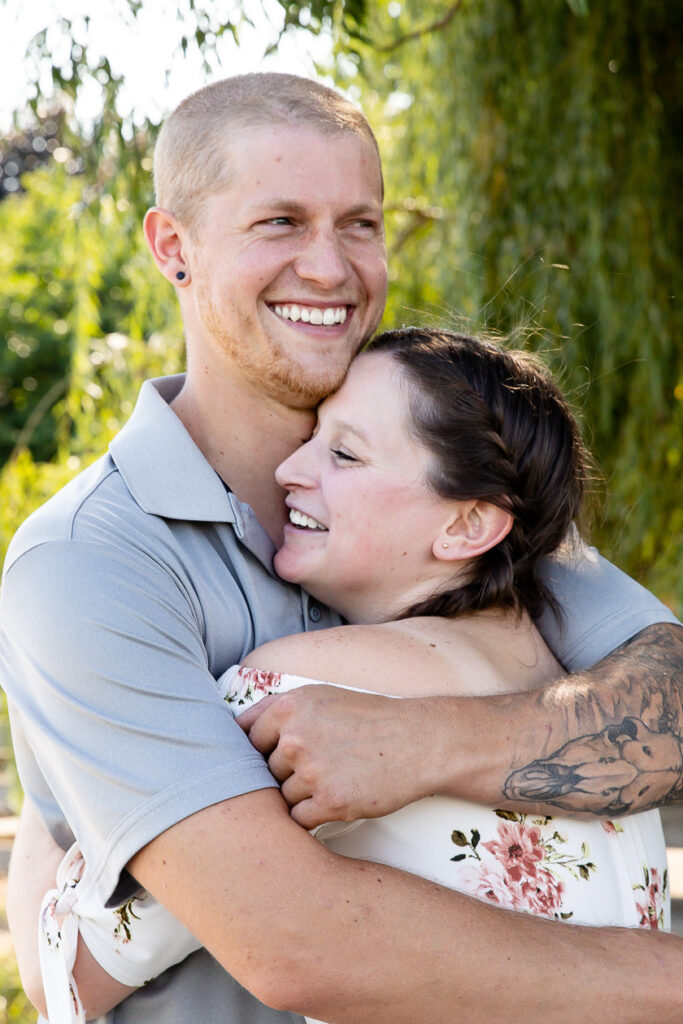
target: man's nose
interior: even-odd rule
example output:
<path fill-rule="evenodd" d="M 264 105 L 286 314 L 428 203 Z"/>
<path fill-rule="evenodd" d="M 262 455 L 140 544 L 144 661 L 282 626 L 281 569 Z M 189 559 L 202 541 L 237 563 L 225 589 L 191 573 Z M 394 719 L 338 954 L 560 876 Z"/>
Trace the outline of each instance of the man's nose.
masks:
<path fill-rule="evenodd" d="M 295 263 L 295 271 L 300 278 L 313 283 L 326 290 L 331 290 L 345 283 L 350 275 L 350 264 L 342 242 L 333 228 L 325 228 L 316 231 L 307 237 L 306 243 Z"/>

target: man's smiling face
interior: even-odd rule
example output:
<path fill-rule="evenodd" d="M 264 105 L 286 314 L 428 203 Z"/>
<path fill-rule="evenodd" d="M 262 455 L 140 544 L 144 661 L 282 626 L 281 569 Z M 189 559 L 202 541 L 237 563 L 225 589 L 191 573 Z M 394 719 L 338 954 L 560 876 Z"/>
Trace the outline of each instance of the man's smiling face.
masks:
<path fill-rule="evenodd" d="M 224 355 L 244 382 L 280 403 L 296 408 L 311 407 L 339 386 L 353 356 L 374 331 L 383 313 L 387 281 L 379 159 L 371 142 L 347 130 L 329 134 L 302 126 L 284 125 L 280 127 L 249 129 L 230 147 L 231 187 L 207 199 L 195 238 L 187 243 L 192 269 L 194 317 L 204 343 Z"/>

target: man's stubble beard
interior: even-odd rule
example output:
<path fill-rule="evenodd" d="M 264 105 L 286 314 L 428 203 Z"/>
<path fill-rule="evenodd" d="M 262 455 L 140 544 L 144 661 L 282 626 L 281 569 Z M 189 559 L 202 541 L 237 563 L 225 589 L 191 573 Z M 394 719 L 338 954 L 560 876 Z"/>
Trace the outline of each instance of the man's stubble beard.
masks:
<path fill-rule="evenodd" d="M 271 349 L 261 354 L 255 362 L 244 357 L 249 354 L 248 344 L 239 339 L 251 337 L 255 325 L 250 317 L 243 317 L 237 330 L 230 331 L 227 327 L 228 321 L 236 319 L 222 313 L 205 288 L 199 285 L 197 298 L 202 324 L 207 334 L 225 355 L 240 369 L 246 380 L 267 397 L 285 407 L 302 410 L 315 408 L 322 400 L 341 386 L 353 356 L 345 363 L 334 362 L 327 373 L 310 373 L 281 351 L 275 339 L 269 338 Z M 262 330 L 260 322 L 256 329 Z"/>

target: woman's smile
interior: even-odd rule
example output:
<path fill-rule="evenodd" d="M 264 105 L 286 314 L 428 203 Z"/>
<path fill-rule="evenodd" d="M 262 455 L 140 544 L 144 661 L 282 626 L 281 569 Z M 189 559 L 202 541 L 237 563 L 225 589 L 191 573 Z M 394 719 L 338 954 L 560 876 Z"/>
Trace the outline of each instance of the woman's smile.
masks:
<path fill-rule="evenodd" d="M 290 508 L 289 513 L 290 524 L 297 529 L 305 531 L 322 531 L 327 532 L 327 528 L 311 516 L 296 508 Z"/>

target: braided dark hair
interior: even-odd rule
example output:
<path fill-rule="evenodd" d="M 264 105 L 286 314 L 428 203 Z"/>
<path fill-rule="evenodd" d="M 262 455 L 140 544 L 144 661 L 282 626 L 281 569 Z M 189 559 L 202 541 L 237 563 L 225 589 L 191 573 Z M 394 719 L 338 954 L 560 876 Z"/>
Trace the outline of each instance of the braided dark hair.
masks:
<path fill-rule="evenodd" d="M 495 606 L 526 610 L 536 619 L 547 604 L 558 614 L 558 605 L 539 576 L 539 560 L 559 547 L 579 514 L 590 460 L 569 405 L 540 360 L 528 352 L 507 350 L 493 343 L 444 330 L 409 327 L 381 334 L 371 342 L 368 352 L 386 352 L 399 364 L 413 389 L 411 429 L 416 437 L 434 456 L 428 483 L 442 497 L 460 500 L 481 499 L 512 513 L 514 522 L 507 537 L 473 561 L 467 580 L 452 590 L 435 594 L 407 610 L 403 616 L 431 615 L 450 616 Z"/>

